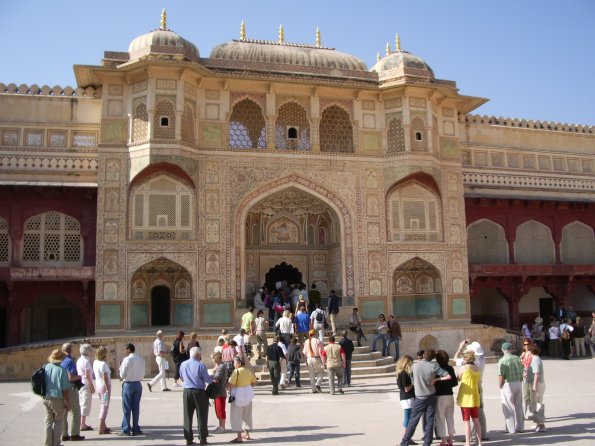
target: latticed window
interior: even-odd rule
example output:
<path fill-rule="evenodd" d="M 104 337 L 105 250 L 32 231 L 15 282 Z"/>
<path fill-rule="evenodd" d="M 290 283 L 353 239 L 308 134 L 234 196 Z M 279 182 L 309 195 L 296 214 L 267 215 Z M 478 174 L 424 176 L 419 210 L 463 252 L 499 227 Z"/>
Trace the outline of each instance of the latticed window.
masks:
<path fill-rule="evenodd" d="M 396 118 L 390 120 L 388 126 L 387 137 L 388 149 L 388 153 L 393 153 L 405 151 L 405 143 L 404 130 L 402 126 L 401 120 Z"/>
<path fill-rule="evenodd" d="M 175 139 L 175 108 L 173 103 L 169 100 L 165 99 L 161 99 L 157 104 L 155 113 L 154 136 L 157 139 Z"/>
<path fill-rule="evenodd" d="M 51 211 L 30 218 L 25 224 L 23 239 L 22 255 L 23 265 L 40 265 L 55 266 L 82 265 L 82 244 L 79 221 L 59 212 Z"/>
<path fill-rule="evenodd" d="M 195 141 L 194 110 L 191 104 L 187 103 L 185 107 L 182 119 L 182 138 L 184 142 L 194 143 Z"/>
<path fill-rule="evenodd" d="M 300 105 L 294 102 L 289 102 L 280 106 L 276 122 L 276 147 L 281 149 L 306 150 L 310 150 L 310 128 L 305 109 Z"/>
<path fill-rule="evenodd" d="M 320 143 L 320 150 L 328 152 L 354 152 L 353 137 L 353 129 L 349 115 L 342 107 L 335 105 L 328 107 L 323 111 L 319 125 Z"/>
<path fill-rule="evenodd" d="M 499 225 L 489 220 L 482 220 L 469 226 L 468 231 L 468 249 L 469 263 L 474 264 L 504 264 L 508 263 L 508 244 L 505 235 L 504 229 Z"/>
<path fill-rule="evenodd" d="M 8 224 L 6 220 L 0 218 L 0 265 L 7 265 L 9 262 L 9 254 L 10 252 L 9 241 Z"/>
<path fill-rule="evenodd" d="M 136 142 L 141 141 L 145 141 L 148 137 L 148 115 L 146 105 L 144 102 L 141 102 L 136 105 L 134 113 L 133 132 L 133 141 Z"/>
<path fill-rule="evenodd" d="M 420 117 L 416 117 L 411 120 L 411 147 L 412 151 L 428 151 L 427 134 L 424 121 Z"/>
<path fill-rule="evenodd" d="M 240 101 L 234 105 L 230 118 L 229 125 L 229 146 L 237 148 L 266 148 L 266 139 L 265 120 L 260 106 L 250 99 L 247 98 Z"/>
<path fill-rule="evenodd" d="M 388 205 L 391 236 L 391 241 L 421 242 L 442 240 L 440 198 L 432 191 L 416 182 L 412 182 L 394 190 L 390 195 Z"/>
<path fill-rule="evenodd" d="M 132 222 L 133 238 L 138 239 L 167 240 L 189 239 L 192 228 L 192 192 L 187 186 L 172 178 L 162 175 L 140 185 L 133 193 L 132 206 Z"/>

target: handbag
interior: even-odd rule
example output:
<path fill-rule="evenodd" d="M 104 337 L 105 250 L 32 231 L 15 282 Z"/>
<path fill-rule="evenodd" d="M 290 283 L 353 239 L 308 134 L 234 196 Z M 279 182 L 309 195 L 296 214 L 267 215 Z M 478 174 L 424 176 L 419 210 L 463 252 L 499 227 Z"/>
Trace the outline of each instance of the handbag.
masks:
<path fill-rule="evenodd" d="M 207 385 L 205 391 L 209 399 L 214 399 L 220 396 L 220 389 L 218 383 L 212 382 Z"/>

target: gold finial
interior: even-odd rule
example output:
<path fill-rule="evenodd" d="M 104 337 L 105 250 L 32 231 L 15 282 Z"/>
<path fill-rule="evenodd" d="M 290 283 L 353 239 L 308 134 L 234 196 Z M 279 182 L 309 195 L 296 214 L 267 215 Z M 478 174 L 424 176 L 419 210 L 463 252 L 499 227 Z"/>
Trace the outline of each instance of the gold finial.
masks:
<path fill-rule="evenodd" d="M 390 44 L 387 41 L 386 48 L 386 54 L 387 56 L 391 54 Z"/>
<path fill-rule="evenodd" d="M 398 33 L 396 33 L 395 42 L 395 51 L 399 52 L 401 51 L 401 47 L 400 38 Z"/>
<path fill-rule="evenodd" d="M 376 59 L 378 63 L 381 59 L 380 52 L 377 52 L 377 54 Z"/>
<path fill-rule="evenodd" d="M 160 26 L 160 30 L 166 30 L 167 28 L 166 19 L 167 21 L 167 14 L 165 8 L 163 8 L 161 14 Z"/>
<path fill-rule="evenodd" d="M 279 44 L 283 44 L 284 42 L 284 31 L 282 23 L 279 27 Z"/>
<path fill-rule="evenodd" d="M 320 48 L 321 46 L 321 34 L 319 29 L 317 26 L 316 33 L 316 47 Z"/>
<path fill-rule="evenodd" d="M 245 25 L 244 20 L 242 20 L 240 28 L 240 39 L 241 41 L 245 41 L 246 39 Z"/>

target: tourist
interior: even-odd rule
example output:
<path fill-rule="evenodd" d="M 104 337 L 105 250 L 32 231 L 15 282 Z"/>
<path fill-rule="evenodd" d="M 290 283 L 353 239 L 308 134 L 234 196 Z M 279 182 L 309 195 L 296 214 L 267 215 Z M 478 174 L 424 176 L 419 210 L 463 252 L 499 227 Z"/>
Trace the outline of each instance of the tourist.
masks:
<path fill-rule="evenodd" d="M 195 411 L 196 412 L 198 428 L 198 435 L 201 445 L 207 444 L 208 428 L 208 420 L 209 402 L 205 390 L 207 385 L 213 381 L 208 372 L 207 368 L 201 361 L 201 349 L 198 347 L 193 347 L 190 351 L 189 359 L 182 363 L 180 369 L 180 377 L 183 382 L 183 428 L 184 436 L 187 445 L 193 444 L 193 435 L 192 424 Z"/>
<path fill-rule="evenodd" d="M 522 325 L 521 329 L 521 333 L 523 337 L 531 339 L 531 331 L 527 322 L 524 322 Z"/>
<path fill-rule="evenodd" d="M 178 381 L 180 378 L 180 367 L 183 362 L 188 359 L 188 351 L 184 345 L 184 338 L 185 334 L 183 331 L 179 331 L 177 336 L 173 343 L 171 351 L 172 358 L 175 364 L 176 368 L 174 379 L 174 387 L 180 387 Z"/>
<path fill-rule="evenodd" d="M 275 327 L 277 331 L 280 336 L 281 341 L 287 346 L 291 338 L 293 330 L 293 323 L 290 317 L 292 313 L 288 310 L 285 310 L 281 318 L 277 320 Z"/>
<path fill-rule="evenodd" d="M 79 348 L 80 357 L 78 359 L 76 363 L 77 369 L 77 373 L 81 378 L 82 386 L 79 390 L 79 400 L 81 411 L 80 431 L 91 431 L 94 429 L 86 423 L 87 418 L 90 414 L 92 402 L 92 396 L 95 392 L 95 388 L 93 382 L 93 368 L 89 356 L 92 351 L 92 346 L 89 344 L 82 344 Z"/>
<path fill-rule="evenodd" d="M 321 303 L 321 294 L 319 290 L 317 288 L 317 284 L 313 283 L 309 292 L 309 312 L 313 312 L 316 307 L 317 303 L 319 306 Z"/>
<path fill-rule="evenodd" d="M 449 381 L 439 381 L 435 384 L 437 400 L 436 407 L 435 424 L 437 436 L 441 438 L 441 446 L 452 445 L 454 440 L 454 407 L 453 388 L 458 385 L 458 380 L 453 367 L 449 365 L 449 356 L 447 352 L 439 349 L 436 353 L 436 361 L 440 367 L 448 372 L 451 377 Z"/>
<path fill-rule="evenodd" d="M 526 378 L 527 378 L 528 369 L 531 365 L 532 359 L 531 347 L 532 343 L 528 337 L 523 340 L 523 351 L 521 354 L 520 359 L 523 366 L 523 379 L 522 384 L 523 406 L 523 412 L 525 420 L 531 418 L 529 401 L 532 384 L 532 382 L 528 382 Z"/>
<path fill-rule="evenodd" d="M 413 358 L 407 355 L 403 355 L 398 361 L 396 365 L 397 385 L 400 392 L 400 403 L 403 410 L 403 420 L 402 424 L 404 428 L 407 428 L 411 414 L 411 410 L 415 396 L 414 387 L 412 381 L 412 372 Z"/>
<path fill-rule="evenodd" d="M 254 320 L 255 322 L 254 310 L 254 306 L 250 305 L 247 310 L 242 316 L 241 321 L 241 326 L 249 337 L 253 336 L 255 333 L 255 327 Z"/>
<path fill-rule="evenodd" d="M 262 310 L 263 312 L 266 308 L 266 307 L 263 300 L 263 288 L 260 288 L 255 294 L 253 299 L 254 307 L 257 311 Z"/>
<path fill-rule="evenodd" d="M 121 426 L 122 431 L 117 434 L 123 436 L 133 436 L 142 434 L 139 424 L 140 406 L 140 402 L 142 395 L 142 390 L 141 381 L 145 375 L 145 362 L 143 358 L 135 353 L 135 345 L 129 342 L 125 347 L 126 356 L 121 363 L 119 370 L 120 379 L 123 380 L 122 389 L 122 398 L 123 418 Z M 130 423 L 131 413 L 132 415 L 132 426 Z"/>
<path fill-rule="evenodd" d="M 482 435 L 481 424 L 479 419 L 481 370 L 475 363 L 475 353 L 471 350 L 465 350 L 463 354 L 464 364 L 459 371 L 458 376 L 460 386 L 457 398 L 457 403 L 461 408 L 465 429 L 465 446 L 471 446 L 471 426 L 470 419 L 472 419 L 475 429 L 477 440 L 477 445 L 481 446 L 482 442 Z M 449 441 L 448 445 L 452 445 L 452 441 Z"/>
<path fill-rule="evenodd" d="M 296 337 L 292 337 L 291 342 L 288 348 L 287 356 L 288 378 L 287 385 L 290 386 L 293 377 L 295 377 L 296 388 L 301 388 L 300 377 L 300 368 L 302 356 L 301 351 L 301 347 L 298 343 L 298 339 Z"/>
<path fill-rule="evenodd" d="M 328 297 L 327 310 L 329 317 L 332 335 L 335 336 L 336 334 L 336 317 L 339 312 L 339 297 L 336 295 L 335 290 L 331 290 Z"/>
<path fill-rule="evenodd" d="M 549 339 L 548 344 L 548 352 L 550 357 L 556 359 L 561 357 L 561 350 L 560 331 L 557 322 L 552 320 L 550 326 L 548 330 Z"/>
<path fill-rule="evenodd" d="M 569 306 L 567 311 L 566 318 L 574 324 L 576 323 L 577 319 L 577 313 L 574 311 L 573 306 Z"/>
<path fill-rule="evenodd" d="M 112 393 L 111 378 L 111 371 L 106 362 L 107 354 L 107 349 L 105 346 L 101 346 L 96 350 L 95 360 L 93 363 L 93 373 L 95 377 L 95 387 L 101 408 L 99 415 L 99 425 L 98 432 L 100 435 L 105 434 L 110 434 L 111 430 L 106 425 L 106 420 Z"/>
<path fill-rule="evenodd" d="M 501 392 L 501 396 L 502 408 L 505 420 L 506 430 L 510 433 L 519 433 L 524 431 L 524 422 L 522 404 L 522 393 L 521 382 L 523 378 L 523 366 L 519 357 L 512 354 L 512 344 L 508 342 L 504 342 L 501 347 L 504 355 L 498 362 L 498 381 Z"/>
<path fill-rule="evenodd" d="M 250 433 L 252 429 L 252 400 L 254 397 L 254 391 L 253 389 L 257 382 L 257 380 L 253 372 L 245 367 L 244 357 L 239 356 L 234 357 L 234 365 L 235 369 L 228 381 L 228 388 L 230 392 L 231 408 L 230 412 L 231 426 L 232 430 L 237 433 L 237 437 L 230 442 L 235 443 L 240 443 L 244 440 L 251 440 Z"/>
<path fill-rule="evenodd" d="M 590 347 L 592 359 L 595 359 L 595 311 L 593 311 L 592 314 L 592 321 L 589 329 L 590 339 Z"/>
<path fill-rule="evenodd" d="M 345 362 L 346 360 L 345 353 L 340 345 L 335 343 L 335 338 L 332 334 L 328 339 L 328 344 L 323 349 L 321 353 L 321 357 L 324 369 L 327 370 L 331 395 L 335 395 L 335 377 L 337 378 L 338 386 L 338 393 L 343 394 L 344 392 L 342 388 L 344 377 Z"/>
<path fill-rule="evenodd" d="M 62 350 L 66 356 L 60 364 L 67 372 L 71 388 L 69 392 L 69 409 L 64 418 L 62 437 L 62 441 L 80 441 L 86 437 L 80 435 L 80 426 L 81 414 L 79 396 L 78 390 L 82 385 L 81 377 L 77 372 L 76 364 L 72 357 L 73 343 L 63 343 Z M 69 434 L 68 423 L 68 414 L 71 414 L 71 428 Z"/>
<path fill-rule="evenodd" d="M 301 346 L 304 342 L 307 337 L 310 327 L 310 318 L 305 307 L 300 306 L 297 311 L 295 318 L 294 328 L 294 332 L 297 333 L 298 341 Z"/>
<path fill-rule="evenodd" d="M 279 335 L 276 335 L 273 343 L 269 346 L 267 351 L 268 367 L 269 372 L 272 385 L 272 395 L 278 395 L 278 389 L 281 378 L 281 360 L 286 356 L 279 344 L 282 343 Z"/>
<path fill-rule="evenodd" d="M 45 377 L 45 394 L 43 397 L 43 405 L 45 409 L 45 446 L 60 446 L 63 429 L 64 420 L 70 407 L 70 402 L 71 383 L 68 378 L 68 373 L 65 368 L 60 366 L 66 355 L 61 349 L 54 349 L 47 360 L 49 362 L 44 365 Z"/>
<path fill-rule="evenodd" d="M 351 373 L 352 357 L 354 350 L 354 345 L 352 341 L 348 338 L 348 334 L 347 330 L 343 330 L 341 334 L 342 338 L 339 342 L 345 353 L 345 364 L 344 385 L 351 386 Z"/>
<path fill-rule="evenodd" d="M 380 340 L 382 344 L 382 356 L 386 356 L 387 337 L 388 329 L 387 322 L 384 314 L 380 314 L 378 318 L 376 330 L 376 334 L 373 339 L 372 348 L 372 352 L 377 352 L 376 345 L 377 341 Z"/>
<path fill-rule="evenodd" d="M 288 369 L 287 364 L 288 348 L 281 338 L 277 343 L 282 350 L 283 351 L 283 355 L 280 360 L 280 365 L 281 369 L 279 385 L 284 390 L 286 389 L 288 381 Z"/>
<path fill-rule="evenodd" d="M 160 383 L 162 391 L 171 391 L 167 386 L 166 377 L 166 372 L 169 366 L 167 357 L 168 353 L 164 341 L 164 334 L 160 329 L 156 333 L 156 338 L 153 344 L 153 353 L 156 359 L 156 362 L 158 366 L 158 374 L 149 382 L 147 384 L 149 391 L 152 392 L 152 388 L 158 382 Z"/>
<path fill-rule="evenodd" d="M 352 313 L 349 318 L 349 327 L 352 332 L 356 333 L 357 337 L 357 342 L 358 346 L 361 346 L 361 341 L 362 337 L 366 342 L 367 340 L 362 329 L 362 321 L 357 307 L 352 309 Z"/>
<path fill-rule="evenodd" d="M 581 317 L 576 317 L 576 323 L 574 327 L 573 337 L 574 339 L 575 357 L 586 357 L 585 341 L 585 337 L 586 333 L 585 328 L 583 321 Z"/>
<path fill-rule="evenodd" d="M 257 343 L 257 347 L 258 357 L 264 357 L 268 348 L 268 341 L 266 333 L 268 326 L 268 319 L 264 317 L 264 310 L 257 310 L 257 316 L 255 320 L 255 335 Z"/>
<path fill-rule="evenodd" d="M 573 328 L 572 323 L 568 318 L 564 318 L 559 326 L 561 346 L 562 348 L 562 353 L 563 359 L 568 360 L 570 359 L 571 345 L 571 337 L 574 330 L 574 326 Z"/>
<path fill-rule="evenodd" d="M 244 329 L 246 328 L 241 328 L 239 334 L 234 337 L 233 342 L 234 340 L 236 345 L 235 347 L 237 354 L 241 355 L 242 357 L 247 358 L 247 352 L 245 346 L 245 337 L 247 333 L 248 332 Z"/>
<path fill-rule="evenodd" d="M 560 322 L 567 317 L 567 311 L 565 308 L 565 307 L 564 303 L 561 303 L 558 308 L 557 308 L 555 313 L 556 319 L 556 320 Z"/>
<path fill-rule="evenodd" d="M 545 333 L 543 323 L 543 318 L 537 316 L 534 321 L 535 322 L 532 327 L 531 336 L 532 342 L 538 345 L 543 353 L 545 350 Z"/>
<path fill-rule="evenodd" d="M 319 340 L 324 341 L 325 325 L 326 315 L 324 311 L 321 307 L 319 303 L 318 303 L 313 311 L 310 316 L 310 328 L 318 332 Z"/>
<path fill-rule="evenodd" d="M 192 332 L 190 335 L 190 339 L 187 346 L 186 345 L 186 350 L 188 351 L 193 347 L 200 347 L 200 344 L 197 338 L 198 338 L 198 334 L 196 332 Z"/>
<path fill-rule="evenodd" d="M 389 356 L 390 354 L 390 348 L 391 344 L 395 344 L 395 352 L 394 361 L 398 361 L 400 354 L 400 341 L 402 334 L 400 325 L 396 319 L 393 314 L 389 314 L 389 319 L 387 323 L 388 329 L 388 338 L 386 348 L 386 355 Z"/>
<path fill-rule="evenodd" d="M 545 419 L 543 399 L 545 389 L 545 385 L 542 359 L 539 355 L 540 351 L 539 346 L 532 344 L 530 348 L 532 355 L 532 363 L 528 370 L 526 380 L 530 385 L 530 397 L 529 401 L 532 418 L 536 423 L 533 429 L 537 432 L 543 432 L 546 430 L 545 425 Z"/>
<path fill-rule="evenodd" d="M 451 380 L 451 376 L 435 362 L 432 362 L 436 354 L 433 349 L 425 350 L 423 360 L 414 363 L 412 367 L 413 381 L 415 388 L 415 398 L 412 406 L 411 415 L 404 435 L 400 444 L 402 446 L 408 446 L 422 416 L 425 414 L 424 445 L 431 445 L 432 441 L 435 417 L 436 393 L 434 384 L 439 381 Z"/>
<path fill-rule="evenodd" d="M 226 411 L 227 383 L 229 376 L 229 372 L 227 367 L 222 360 L 222 354 L 219 352 L 214 352 L 212 358 L 214 363 L 213 372 L 213 381 L 218 385 L 218 394 L 214 399 L 215 413 L 218 420 L 219 424 L 213 433 L 221 433 L 226 431 L 225 427 L 226 419 Z"/>
<path fill-rule="evenodd" d="M 302 352 L 306 358 L 306 362 L 308 369 L 309 377 L 312 393 L 322 392 L 321 386 L 323 379 L 323 370 L 321 358 L 321 354 L 323 345 L 321 341 L 317 337 L 317 332 L 313 328 L 309 333 L 309 339 L 304 344 Z"/>

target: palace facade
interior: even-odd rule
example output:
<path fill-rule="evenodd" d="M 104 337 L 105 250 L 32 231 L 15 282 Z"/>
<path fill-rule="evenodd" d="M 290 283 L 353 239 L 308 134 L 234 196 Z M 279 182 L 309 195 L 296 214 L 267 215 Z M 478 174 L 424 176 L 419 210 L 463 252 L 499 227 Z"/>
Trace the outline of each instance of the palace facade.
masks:
<path fill-rule="evenodd" d="M 478 323 L 515 328 L 539 314 L 547 317 L 560 302 L 586 313 L 595 308 L 595 137 L 592 127 L 472 115 L 487 99 L 462 95 L 453 81 L 437 79 L 426 61 L 400 48 L 400 41 L 370 69 L 358 58 L 322 45 L 319 32 L 313 45 L 284 42 L 282 29 L 278 41 L 249 40 L 242 26 L 241 38 L 215 47 L 206 59 L 195 45 L 167 28 L 164 17 L 160 28 L 134 39 L 125 52 L 106 51 L 99 66 L 74 65 L 78 88 L 0 84 L 0 346 L 69 336 L 145 330 L 166 326 L 175 329 L 232 327 L 256 288 L 282 279 L 316 285 L 324 294 L 336 289 L 344 307 L 358 305 L 365 320 L 375 320 L 379 312 L 395 313 L 402 322 L 423 324 Z"/>

